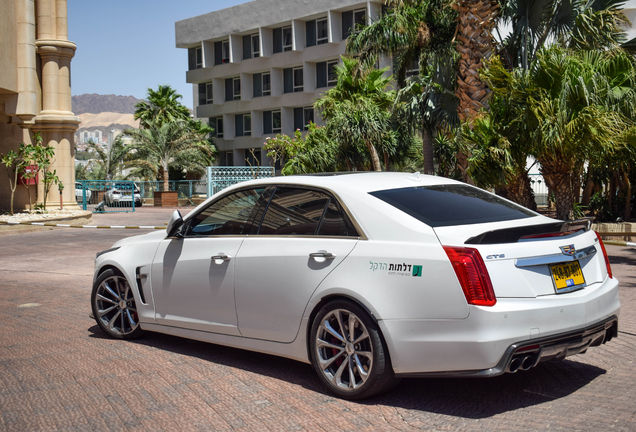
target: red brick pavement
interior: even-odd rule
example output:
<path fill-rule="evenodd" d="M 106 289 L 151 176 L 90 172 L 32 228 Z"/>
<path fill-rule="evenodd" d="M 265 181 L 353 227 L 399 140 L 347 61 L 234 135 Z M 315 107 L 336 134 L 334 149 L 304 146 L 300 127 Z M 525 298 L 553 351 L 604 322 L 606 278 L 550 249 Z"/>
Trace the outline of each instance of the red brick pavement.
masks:
<path fill-rule="evenodd" d="M 407 379 L 391 392 L 362 402 L 346 402 L 325 394 L 310 366 L 290 360 L 157 334 L 132 342 L 108 339 L 88 316 L 94 252 L 107 248 L 118 238 L 138 234 L 130 231 L 57 229 L 53 230 L 0 237 L 0 431 L 78 430 L 133 431 L 187 430 L 294 431 L 511 430 L 636 430 L 636 370 L 634 359 L 636 340 L 636 250 L 609 246 L 614 272 L 621 281 L 622 308 L 619 339 L 562 362 L 545 364 L 526 372 L 489 379 Z M 134 225 L 153 224 L 168 217 L 160 213 L 140 212 Z M 115 224 L 127 224 L 135 218 L 107 215 Z"/>

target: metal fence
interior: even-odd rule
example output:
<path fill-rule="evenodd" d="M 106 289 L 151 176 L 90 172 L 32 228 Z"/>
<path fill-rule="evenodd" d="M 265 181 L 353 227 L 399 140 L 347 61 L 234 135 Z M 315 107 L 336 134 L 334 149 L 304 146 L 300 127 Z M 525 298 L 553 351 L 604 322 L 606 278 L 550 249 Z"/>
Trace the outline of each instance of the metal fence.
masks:
<path fill-rule="evenodd" d="M 208 188 L 207 195 L 210 196 L 225 188 L 238 183 L 254 179 L 268 178 L 276 176 L 274 167 L 207 167 L 207 182 Z"/>
<path fill-rule="evenodd" d="M 154 191 L 164 191 L 164 181 L 109 181 L 85 180 L 76 182 L 76 200 L 83 209 L 95 212 L 126 212 L 135 211 L 135 207 L 152 204 L 154 199 Z M 275 177 L 275 171 L 273 167 L 208 167 L 206 180 L 189 180 L 169 181 L 169 191 L 178 191 L 178 205 L 197 205 L 210 196 L 232 185 L 245 181 L 253 179 Z"/>
<path fill-rule="evenodd" d="M 89 210 L 95 213 L 116 212 L 134 212 L 136 206 L 139 207 L 142 203 L 140 192 L 133 181 L 119 181 L 84 180 L 80 181 L 76 181 L 75 188 L 76 201 L 81 205 L 84 210 Z"/>
<path fill-rule="evenodd" d="M 534 193 L 535 201 L 539 207 L 544 207 L 548 205 L 548 196 L 549 192 L 547 186 L 543 177 L 541 174 L 529 174 L 531 186 Z"/>

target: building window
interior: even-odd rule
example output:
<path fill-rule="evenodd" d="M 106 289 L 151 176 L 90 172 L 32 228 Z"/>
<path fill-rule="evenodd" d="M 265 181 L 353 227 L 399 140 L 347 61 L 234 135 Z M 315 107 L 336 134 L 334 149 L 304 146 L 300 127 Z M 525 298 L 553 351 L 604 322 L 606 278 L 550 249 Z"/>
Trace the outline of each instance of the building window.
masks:
<path fill-rule="evenodd" d="M 231 151 L 224 151 L 220 152 L 219 156 L 220 158 L 220 166 L 234 166 L 233 157 L 233 151 L 229 150 Z"/>
<path fill-rule="evenodd" d="M 307 131 L 309 123 L 314 122 L 314 111 L 313 107 L 302 107 L 298 108 L 294 108 L 294 130 L 302 130 Z"/>
<path fill-rule="evenodd" d="M 241 94 L 240 77 L 236 77 L 232 78 L 227 78 L 225 81 L 225 101 L 240 100 L 241 98 Z"/>
<path fill-rule="evenodd" d="M 223 130 L 223 117 L 222 116 L 218 117 L 209 118 L 208 123 L 210 127 L 214 129 L 214 130 L 211 135 L 212 137 L 222 139 L 224 135 Z"/>
<path fill-rule="evenodd" d="M 291 51 L 292 49 L 292 28 L 291 26 L 287 26 L 282 28 L 282 40 L 283 44 L 282 45 L 283 51 Z"/>
<path fill-rule="evenodd" d="M 269 72 L 259 73 L 253 74 L 253 97 L 270 96 L 271 94 L 271 76 Z"/>
<path fill-rule="evenodd" d="M 306 22 L 306 45 L 307 47 L 328 43 L 328 21 L 326 17 L 319 19 Z"/>
<path fill-rule="evenodd" d="M 192 70 L 202 68 L 203 61 L 202 60 L 202 48 L 200 47 L 188 48 L 188 54 L 189 70 Z"/>
<path fill-rule="evenodd" d="M 246 165 L 253 166 L 260 166 L 261 162 L 261 150 L 259 149 L 248 149 L 246 150 L 245 151 L 245 157 Z"/>
<path fill-rule="evenodd" d="M 235 137 L 246 136 L 251 136 L 251 114 L 236 114 L 235 117 Z"/>
<path fill-rule="evenodd" d="M 284 93 L 299 92 L 303 92 L 303 66 L 297 67 L 284 69 Z"/>
<path fill-rule="evenodd" d="M 215 59 L 215 65 L 226 64 L 224 63 L 229 63 L 230 59 L 230 52 L 229 39 L 224 41 L 218 41 L 214 43 Z"/>
<path fill-rule="evenodd" d="M 273 29 L 273 53 L 278 53 L 292 50 L 292 26 L 286 26 Z"/>
<path fill-rule="evenodd" d="M 263 134 L 270 134 L 281 133 L 281 110 L 275 110 L 271 111 L 263 111 Z"/>
<path fill-rule="evenodd" d="M 356 27 L 359 25 L 366 25 L 366 8 L 363 8 L 352 11 L 342 12 L 342 36 L 344 40 L 353 32 L 357 32 Z"/>
<path fill-rule="evenodd" d="M 243 36 L 243 59 L 255 58 L 260 56 L 260 40 L 258 34 L 249 35 Z"/>
<path fill-rule="evenodd" d="M 213 103 L 213 83 L 201 83 L 198 85 L 199 97 L 199 105 L 205 105 Z"/>
<path fill-rule="evenodd" d="M 337 59 L 332 61 L 322 62 L 316 63 L 316 87 L 321 88 L 335 86 L 337 82 L 337 74 L 335 68 L 338 63 Z"/>

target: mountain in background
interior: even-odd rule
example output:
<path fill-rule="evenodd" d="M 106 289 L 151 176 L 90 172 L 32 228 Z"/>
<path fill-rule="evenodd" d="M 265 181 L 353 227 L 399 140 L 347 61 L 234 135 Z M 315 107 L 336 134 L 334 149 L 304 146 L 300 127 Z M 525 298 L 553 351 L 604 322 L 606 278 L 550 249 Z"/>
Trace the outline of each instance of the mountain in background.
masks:
<path fill-rule="evenodd" d="M 143 100 L 130 96 L 88 94 L 82 94 L 84 95 L 72 96 L 72 111 L 82 119 L 80 127 L 75 134 L 77 138 L 81 132 L 85 130 L 93 131 L 98 130 L 102 131 L 103 140 L 106 141 L 110 130 L 124 130 L 130 127 L 139 128 L 139 121 L 134 119 L 135 105 Z"/>
<path fill-rule="evenodd" d="M 97 114 L 107 112 L 125 114 L 135 114 L 135 105 L 143 100 L 131 96 L 105 95 L 91 94 L 82 94 L 84 95 L 72 96 L 72 110 L 75 115 L 87 113 Z"/>

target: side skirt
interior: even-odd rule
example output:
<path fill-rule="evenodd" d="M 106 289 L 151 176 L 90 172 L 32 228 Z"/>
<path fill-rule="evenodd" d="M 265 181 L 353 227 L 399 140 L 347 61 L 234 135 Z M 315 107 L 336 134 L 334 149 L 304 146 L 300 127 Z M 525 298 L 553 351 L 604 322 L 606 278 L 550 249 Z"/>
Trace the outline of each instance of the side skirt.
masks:
<path fill-rule="evenodd" d="M 292 343 L 282 343 L 256 339 L 247 338 L 216 333 L 212 333 L 182 328 L 150 323 L 140 323 L 142 329 L 148 331 L 166 334 L 236 348 L 267 354 L 284 357 L 306 363 L 310 363 L 308 357 L 305 338 L 303 337 L 307 332 L 308 318 L 303 318 L 297 338 Z"/>

